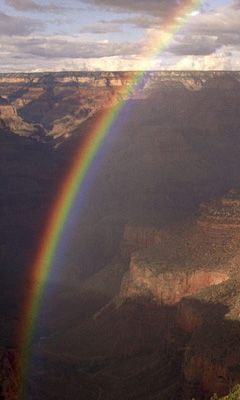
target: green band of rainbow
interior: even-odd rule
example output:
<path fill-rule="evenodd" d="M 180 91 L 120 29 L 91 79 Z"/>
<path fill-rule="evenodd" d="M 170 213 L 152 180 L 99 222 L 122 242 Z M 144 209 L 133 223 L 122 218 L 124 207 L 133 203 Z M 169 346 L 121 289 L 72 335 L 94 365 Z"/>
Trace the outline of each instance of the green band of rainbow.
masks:
<path fill-rule="evenodd" d="M 90 132 L 88 132 L 75 157 L 70 166 L 69 170 L 57 195 L 51 211 L 48 218 L 45 231 L 40 244 L 34 264 L 31 268 L 31 288 L 26 297 L 23 307 L 21 318 L 21 322 L 19 344 L 19 351 L 20 355 L 19 364 L 19 378 L 20 382 L 19 399 L 26 400 L 26 386 L 29 366 L 31 359 L 31 353 L 32 341 L 34 330 L 38 316 L 42 296 L 64 227 L 74 201 L 81 188 L 88 171 L 112 126 L 126 102 L 129 95 L 143 77 L 146 72 L 136 72 L 131 74 L 130 83 L 121 89 L 120 96 L 123 100 L 104 111 L 96 121 Z M 152 60 L 168 47 L 174 36 L 184 24 L 190 13 L 201 6 L 204 0 L 185 0 L 167 20 L 161 28 L 161 33 L 159 36 L 155 33 L 151 34 L 143 54 L 141 63 L 145 71 Z"/>

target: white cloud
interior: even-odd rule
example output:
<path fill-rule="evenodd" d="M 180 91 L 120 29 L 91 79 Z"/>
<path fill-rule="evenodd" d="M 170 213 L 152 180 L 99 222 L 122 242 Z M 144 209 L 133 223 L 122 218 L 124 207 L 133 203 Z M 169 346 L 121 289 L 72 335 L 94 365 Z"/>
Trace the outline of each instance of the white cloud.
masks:
<path fill-rule="evenodd" d="M 109 70 L 118 69 L 124 70 L 133 69 L 179 68 L 186 69 L 217 69 L 239 68 L 240 30 L 240 2 L 236 0 L 232 3 L 221 7 L 213 11 L 195 12 L 190 12 L 185 24 L 183 19 L 184 24 L 179 31 L 172 36 L 173 25 L 169 26 L 169 30 L 163 30 L 163 16 L 179 2 L 178 0 L 151 0 L 147 2 L 143 0 L 136 1 L 130 0 L 85 0 L 89 2 L 119 10 L 131 10 L 133 14 L 120 16 L 110 21 L 102 19 L 79 29 L 78 34 L 70 33 L 64 35 L 56 34 L 50 36 L 40 32 L 44 25 L 36 20 L 22 16 L 10 16 L 0 12 L 0 30 L 1 40 L 0 55 L 4 60 L 1 66 L 2 70 L 8 68 L 34 68 L 59 70 L 68 68 L 75 69 L 105 69 Z M 39 0 L 5 0 L 20 10 L 37 10 L 42 7 L 49 7 L 53 4 L 42 5 Z M 127 32 L 123 26 L 127 27 L 130 36 L 134 25 L 142 28 L 144 38 L 127 41 L 123 41 L 120 34 L 114 37 L 116 41 L 112 41 L 111 32 Z M 104 32 L 107 38 L 103 41 L 99 39 Z M 136 10 L 141 12 L 134 14 Z M 32 34 L 38 30 L 38 34 Z M 148 15 L 143 14 L 144 10 Z"/>

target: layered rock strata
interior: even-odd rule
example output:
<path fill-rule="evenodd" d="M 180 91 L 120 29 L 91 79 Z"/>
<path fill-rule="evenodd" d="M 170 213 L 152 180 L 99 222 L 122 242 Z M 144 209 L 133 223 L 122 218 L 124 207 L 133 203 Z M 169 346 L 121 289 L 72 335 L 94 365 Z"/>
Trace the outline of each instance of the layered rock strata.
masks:
<path fill-rule="evenodd" d="M 14 106 L 7 101 L 9 100 L 0 97 L 0 123 L 3 129 L 7 129 L 13 133 L 17 134 L 21 136 L 31 137 L 35 137 L 39 138 L 44 132 L 43 127 L 38 126 L 28 123 L 21 118 L 18 114 Z"/>
<path fill-rule="evenodd" d="M 186 333 L 188 337 L 184 354 L 182 368 L 184 378 L 183 393 L 184 400 L 194 397 L 198 399 L 209 399 L 214 392 L 220 395 L 226 394 L 233 385 L 239 383 L 240 379 L 239 365 L 240 359 L 239 345 L 240 325 L 240 295 L 240 278 L 239 274 L 240 256 L 239 240 L 240 236 L 240 200 L 239 190 L 232 190 L 223 198 L 202 205 L 199 216 L 193 225 L 167 235 L 162 234 L 162 239 L 159 245 L 132 254 L 129 270 L 124 276 L 121 287 L 120 294 L 122 301 L 137 299 L 143 297 L 152 299 L 157 303 L 163 305 L 176 305 L 175 323 L 177 328 Z"/>

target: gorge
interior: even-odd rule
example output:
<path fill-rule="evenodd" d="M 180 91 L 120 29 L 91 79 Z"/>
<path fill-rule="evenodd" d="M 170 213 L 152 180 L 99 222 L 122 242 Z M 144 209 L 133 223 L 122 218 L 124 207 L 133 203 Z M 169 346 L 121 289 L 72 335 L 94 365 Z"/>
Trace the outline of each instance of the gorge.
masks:
<path fill-rule="evenodd" d="M 104 154 L 89 181 L 88 192 L 75 216 L 74 223 L 64 250 L 53 269 L 46 288 L 36 330 L 29 388 L 29 399 L 47 400 L 76 398 L 114 400 L 208 400 L 215 393 L 224 397 L 240 380 L 240 277 L 239 273 L 240 251 L 240 135 L 240 72 L 148 72 L 140 84 L 131 94 L 127 108 L 121 112 L 106 141 Z M 50 207 L 76 150 L 103 110 L 122 100 L 122 87 L 131 81 L 131 72 L 64 72 L 62 73 L 0 74 L 1 203 L 2 217 L 0 230 L 1 292 L 0 384 L 4 400 L 14 399 L 17 384 L 13 362 L 16 344 L 16 335 L 20 321 L 19 311 L 24 292 L 30 289 L 29 273 Z"/>

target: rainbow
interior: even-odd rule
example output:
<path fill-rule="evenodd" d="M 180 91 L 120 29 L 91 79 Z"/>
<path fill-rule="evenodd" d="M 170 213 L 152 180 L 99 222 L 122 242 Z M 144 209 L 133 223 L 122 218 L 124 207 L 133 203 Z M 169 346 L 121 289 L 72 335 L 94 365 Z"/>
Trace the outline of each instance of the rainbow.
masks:
<path fill-rule="evenodd" d="M 204 0 L 185 0 L 182 4 L 177 6 L 175 10 L 167 19 L 161 28 L 160 33 L 149 31 L 149 37 L 145 46 L 140 62 L 141 72 L 132 72 L 129 84 L 122 88 L 119 96 L 122 100 L 117 103 L 110 106 L 97 118 L 91 131 L 87 132 L 83 142 L 77 151 L 64 180 L 57 194 L 56 199 L 50 211 L 45 230 L 41 240 L 35 260 L 31 267 L 30 280 L 30 287 L 23 305 L 21 316 L 21 325 L 19 331 L 19 389 L 18 398 L 22 400 L 27 400 L 26 386 L 31 356 L 32 341 L 44 290 L 65 226 L 77 194 L 81 191 L 83 183 L 86 178 L 87 174 L 106 138 L 114 122 L 126 103 L 131 93 L 143 79 L 145 72 L 156 58 L 168 47 L 175 35 L 184 25 L 189 16 L 203 4 Z"/>

